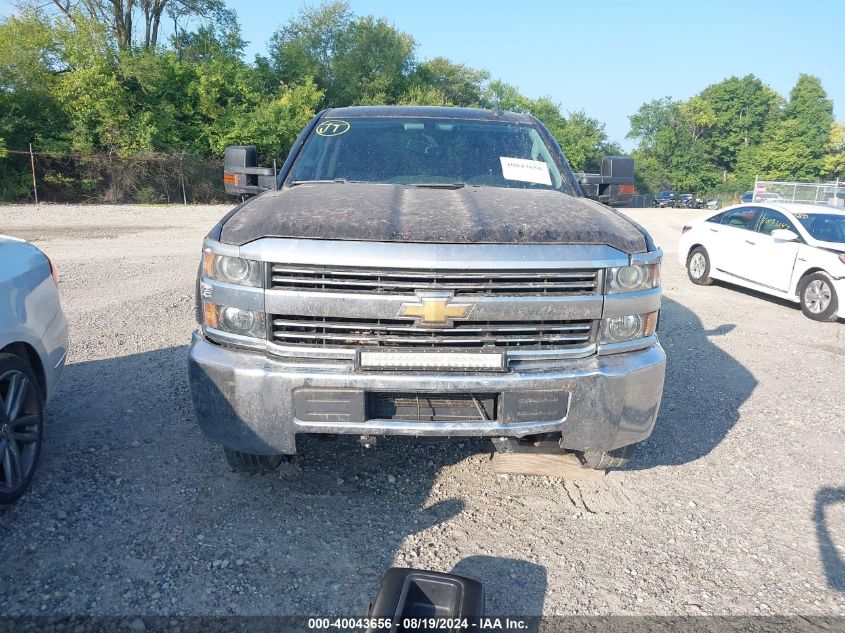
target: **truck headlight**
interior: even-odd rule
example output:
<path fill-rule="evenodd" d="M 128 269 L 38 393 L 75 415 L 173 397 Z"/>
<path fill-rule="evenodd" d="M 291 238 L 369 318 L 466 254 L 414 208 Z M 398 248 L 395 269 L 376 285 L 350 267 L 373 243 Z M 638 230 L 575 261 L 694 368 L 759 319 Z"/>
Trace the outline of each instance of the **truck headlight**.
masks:
<path fill-rule="evenodd" d="M 640 265 L 641 264 L 610 268 L 606 269 L 605 294 L 611 294 L 626 293 L 652 289 L 660 285 L 660 263 Z"/>
<path fill-rule="evenodd" d="M 600 332 L 599 343 L 604 344 L 628 342 L 653 335 L 656 331 L 658 311 L 646 314 L 628 315 L 603 319 Z"/>
<path fill-rule="evenodd" d="M 228 283 L 257 287 L 263 287 L 263 268 L 261 262 L 231 256 L 219 255 L 206 250 L 203 255 L 202 273 L 204 277 Z"/>
<path fill-rule="evenodd" d="M 266 338 L 266 324 L 264 312 L 249 310 L 228 306 L 221 306 L 207 302 L 203 302 L 203 320 L 206 327 L 241 336 L 264 339 Z"/>

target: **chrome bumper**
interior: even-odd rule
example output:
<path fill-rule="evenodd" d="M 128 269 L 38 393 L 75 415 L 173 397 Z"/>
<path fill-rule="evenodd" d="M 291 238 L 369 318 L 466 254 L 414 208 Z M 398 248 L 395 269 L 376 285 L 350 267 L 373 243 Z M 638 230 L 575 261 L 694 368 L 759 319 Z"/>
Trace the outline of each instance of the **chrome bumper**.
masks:
<path fill-rule="evenodd" d="M 400 373 L 354 372 L 325 365 L 284 363 L 260 353 L 231 349 L 210 342 L 195 332 L 188 354 L 189 378 L 196 417 L 203 432 L 211 440 L 240 451 L 257 454 L 295 454 L 297 433 L 373 435 L 519 437 L 540 433 L 561 432 L 563 447 L 575 450 L 610 450 L 646 439 L 652 431 L 662 395 L 665 369 L 665 353 L 658 343 L 638 351 L 572 360 L 553 371 L 508 372 L 499 374 L 455 373 Z M 445 423 L 369 419 L 359 422 L 316 422 L 297 419 L 294 403 L 294 391 L 303 387 L 334 390 L 448 393 L 483 392 L 505 393 L 544 390 L 566 392 L 569 404 L 564 416 L 552 421 L 507 423 L 500 421 Z"/>

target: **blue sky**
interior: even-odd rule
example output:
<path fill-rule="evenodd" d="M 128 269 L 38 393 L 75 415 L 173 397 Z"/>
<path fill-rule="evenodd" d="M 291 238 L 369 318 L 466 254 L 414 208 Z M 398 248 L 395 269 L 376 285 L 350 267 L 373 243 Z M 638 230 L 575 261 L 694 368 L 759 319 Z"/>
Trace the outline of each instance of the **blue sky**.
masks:
<path fill-rule="evenodd" d="M 420 59 L 443 55 L 454 61 L 488 69 L 494 77 L 517 85 L 528 97 L 551 96 L 565 111 L 582 110 L 605 123 L 609 137 L 631 147 L 624 137 L 628 131 L 628 116 L 647 100 L 665 96 L 681 99 L 690 97 L 708 85 L 729 76 L 753 73 L 786 97 L 801 72 L 818 75 L 835 105 L 837 121 L 845 119 L 845 31 L 845 0 L 819 0 L 800 3 L 777 0 L 762 1 L 606 0 L 600 3 L 541 0 L 530 2 L 431 0 L 412 2 L 405 0 L 351 0 L 355 14 L 382 16 L 417 39 Z M 265 0 L 228 0 L 228 4 L 237 11 L 248 46 L 248 58 L 264 50 L 273 30 L 301 9 L 302 3 Z M 0 0 L 0 15 L 12 10 L 8 0 Z"/>

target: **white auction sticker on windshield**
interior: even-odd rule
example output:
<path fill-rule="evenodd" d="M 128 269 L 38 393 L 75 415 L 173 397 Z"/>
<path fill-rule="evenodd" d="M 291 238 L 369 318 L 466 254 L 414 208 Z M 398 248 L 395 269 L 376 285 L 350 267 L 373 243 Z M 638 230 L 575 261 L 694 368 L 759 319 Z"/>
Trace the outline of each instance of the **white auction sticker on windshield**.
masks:
<path fill-rule="evenodd" d="M 501 164 L 504 178 L 511 180 L 536 183 L 540 184 L 551 185 L 551 179 L 547 164 L 541 161 L 508 157 L 500 157 Z"/>

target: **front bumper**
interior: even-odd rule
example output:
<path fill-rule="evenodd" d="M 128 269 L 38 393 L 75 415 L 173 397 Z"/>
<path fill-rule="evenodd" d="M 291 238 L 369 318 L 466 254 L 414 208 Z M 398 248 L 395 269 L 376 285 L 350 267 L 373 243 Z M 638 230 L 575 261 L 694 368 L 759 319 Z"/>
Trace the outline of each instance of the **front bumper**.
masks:
<path fill-rule="evenodd" d="M 375 435 L 520 437 L 541 433 L 561 432 L 563 448 L 575 450 L 610 450 L 643 440 L 650 435 L 657 415 L 664 383 L 665 353 L 659 344 L 637 351 L 567 361 L 556 370 L 497 373 L 397 373 L 352 371 L 323 364 L 288 363 L 263 354 L 225 347 L 210 342 L 195 332 L 188 354 L 189 378 L 196 417 L 203 432 L 211 440 L 243 452 L 257 454 L 295 454 L 297 433 Z M 301 388 L 336 390 L 440 393 L 493 392 L 501 394 L 524 391 L 556 391 L 568 394 L 568 407 L 560 420 L 520 421 L 433 422 L 368 419 L 350 422 L 307 421 L 297 418 L 294 391 Z"/>

